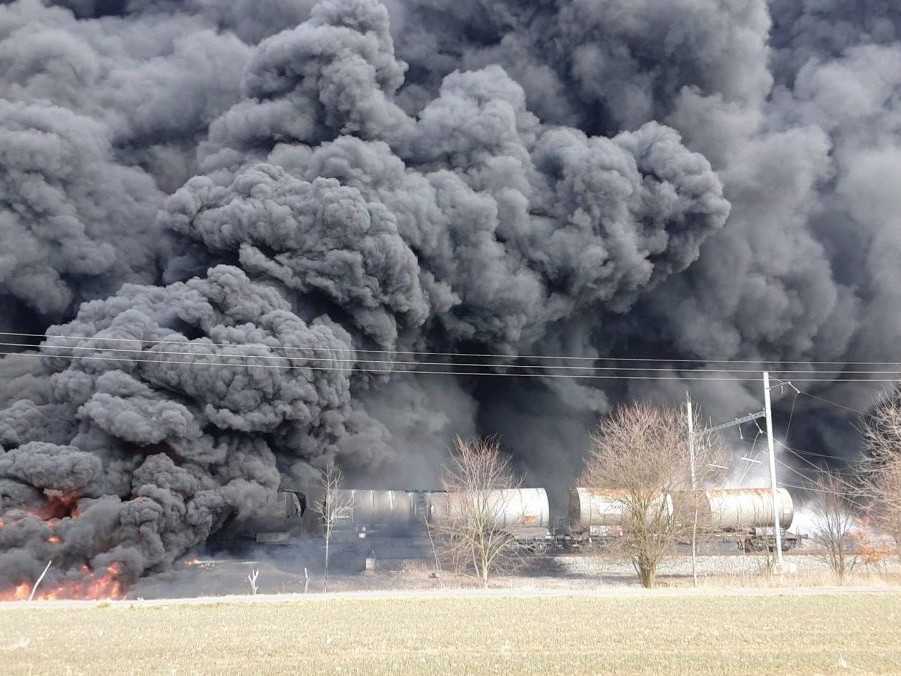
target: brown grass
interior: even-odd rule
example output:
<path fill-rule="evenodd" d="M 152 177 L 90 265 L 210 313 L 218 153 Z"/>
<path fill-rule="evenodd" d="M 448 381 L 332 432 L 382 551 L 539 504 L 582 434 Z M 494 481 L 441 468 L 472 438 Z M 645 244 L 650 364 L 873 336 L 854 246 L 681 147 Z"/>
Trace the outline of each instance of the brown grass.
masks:
<path fill-rule="evenodd" d="M 869 672 L 900 672 L 901 664 L 901 594 L 716 595 L 709 593 L 641 593 L 618 596 L 546 597 L 329 598 L 317 597 L 278 603 L 212 603 L 208 605 L 133 606 L 112 604 L 105 607 L 0 609 L 0 662 L 3 674 L 78 673 L 367 673 L 514 673 L 683 672 L 720 674 L 773 672 L 830 673 L 844 669 Z"/>

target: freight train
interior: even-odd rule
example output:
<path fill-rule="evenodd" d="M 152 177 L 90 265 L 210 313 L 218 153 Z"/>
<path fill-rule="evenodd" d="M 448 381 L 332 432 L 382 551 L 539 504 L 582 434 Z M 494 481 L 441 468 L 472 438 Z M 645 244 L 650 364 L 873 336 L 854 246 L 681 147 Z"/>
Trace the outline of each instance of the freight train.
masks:
<path fill-rule="evenodd" d="M 498 527 L 524 549 L 535 552 L 557 549 L 587 549 L 608 547 L 624 535 L 627 499 L 622 491 L 574 487 L 569 492 L 569 508 L 566 516 L 552 525 L 547 493 L 544 488 L 522 488 L 485 491 L 483 497 Z M 334 531 L 337 543 L 377 543 L 381 550 L 410 545 L 441 529 L 458 504 L 461 495 L 442 491 L 412 490 L 368 490 L 342 489 L 332 493 L 337 509 Z M 704 534 L 734 543 L 743 551 L 773 549 L 775 545 L 772 490 L 764 488 L 702 490 L 699 501 L 687 509 L 689 493 L 668 494 L 653 508 L 676 519 L 693 518 L 695 505 Z M 235 523 L 226 530 L 232 537 L 254 541 L 259 544 L 291 544 L 316 531 L 316 518 L 308 508 L 306 495 L 299 491 L 281 490 L 275 499 L 251 519 Z M 800 543 L 801 535 L 789 531 L 794 513 L 792 497 L 785 489 L 778 489 L 780 533 L 784 549 L 790 549 Z"/>
<path fill-rule="evenodd" d="M 742 551 L 774 549 L 775 543 L 772 490 L 766 488 L 702 489 L 697 502 L 698 520 L 703 534 L 734 542 Z M 600 491 L 577 487 L 570 491 L 569 511 L 568 518 L 562 529 L 558 529 L 558 538 L 574 547 L 614 541 L 623 535 L 624 520 L 627 516 L 627 499 L 622 491 Z M 793 500 L 786 489 L 777 489 L 780 531 L 784 550 L 791 549 L 800 543 L 801 535 L 789 531 L 794 515 Z M 694 518 L 694 505 L 689 492 L 676 492 L 668 495 L 652 508 L 667 516 L 688 521 Z"/>

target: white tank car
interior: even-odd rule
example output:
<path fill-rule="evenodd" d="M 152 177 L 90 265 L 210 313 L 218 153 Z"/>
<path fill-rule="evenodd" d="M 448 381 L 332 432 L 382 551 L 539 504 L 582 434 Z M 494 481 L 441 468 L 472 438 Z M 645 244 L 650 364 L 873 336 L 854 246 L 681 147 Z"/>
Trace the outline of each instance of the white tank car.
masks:
<path fill-rule="evenodd" d="M 342 511 L 338 526 L 348 526 L 387 533 L 403 533 L 423 525 L 424 515 L 423 511 L 421 493 L 413 491 L 355 489 L 342 489 L 334 491 L 335 501 L 347 508 Z"/>
<path fill-rule="evenodd" d="M 550 540 L 550 518 L 548 497 L 544 488 L 519 488 L 517 489 L 499 489 L 480 492 L 478 499 L 483 500 L 486 509 L 497 518 L 496 526 L 507 531 L 518 540 L 535 542 Z M 430 524 L 440 527 L 456 514 L 460 514 L 464 508 L 464 501 L 468 499 L 464 493 L 430 492 L 425 495 Z"/>
<path fill-rule="evenodd" d="M 628 501 L 627 493 L 622 490 L 609 489 L 605 490 L 598 490 L 582 487 L 574 487 L 569 492 L 569 510 L 568 529 L 571 534 L 589 535 L 593 537 L 613 537 L 621 534 Z M 652 509 L 659 511 L 660 516 L 667 517 L 673 515 L 673 502 L 669 495 L 664 498 L 659 499 Z"/>
<path fill-rule="evenodd" d="M 770 488 L 741 488 L 737 489 L 713 489 L 704 491 L 701 506 L 703 520 L 709 519 L 710 527 L 715 530 L 739 532 L 748 530 L 772 528 L 774 523 L 772 492 Z M 779 522 L 782 529 L 789 529 L 793 520 L 793 501 L 788 491 L 780 488 L 776 490 L 779 506 Z"/>
<path fill-rule="evenodd" d="M 417 491 L 342 489 L 335 492 L 335 500 L 345 507 L 336 525 L 339 530 L 352 529 L 362 538 L 378 535 L 393 536 L 417 535 L 425 531 L 425 521 L 436 527 L 446 524 L 449 516 L 462 509 L 463 494 L 440 491 Z M 549 504 L 546 491 L 542 488 L 492 490 L 483 492 L 487 507 L 496 517 L 498 527 L 508 531 L 519 541 L 550 540 L 549 522 Z"/>

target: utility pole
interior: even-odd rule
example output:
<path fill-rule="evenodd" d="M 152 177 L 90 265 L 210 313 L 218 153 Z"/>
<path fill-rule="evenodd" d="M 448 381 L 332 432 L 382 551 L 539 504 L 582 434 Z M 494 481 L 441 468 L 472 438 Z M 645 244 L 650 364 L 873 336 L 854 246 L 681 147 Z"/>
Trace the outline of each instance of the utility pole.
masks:
<path fill-rule="evenodd" d="M 769 379 L 769 372 L 763 371 L 763 380 L 765 407 L 765 413 L 767 428 L 767 436 L 769 459 L 769 465 L 771 482 L 775 540 L 776 545 L 777 565 L 783 564 L 779 502 L 777 490 L 775 459 L 771 402 Z"/>
<path fill-rule="evenodd" d="M 696 489 L 695 455 L 694 448 L 693 416 L 692 403 L 690 397 L 690 393 L 686 391 L 686 406 L 690 471 L 691 489 L 693 509 L 693 519 L 691 545 L 691 559 L 693 583 L 697 587 L 696 550 L 696 540 L 698 513 L 698 497 Z"/>
<path fill-rule="evenodd" d="M 690 475 L 692 491 L 696 488 L 696 482 L 694 448 L 693 417 L 692 403 L 690 399 L 690 394 L 686 391 L 686 401 L 687 421 L 690 467 Z"/>

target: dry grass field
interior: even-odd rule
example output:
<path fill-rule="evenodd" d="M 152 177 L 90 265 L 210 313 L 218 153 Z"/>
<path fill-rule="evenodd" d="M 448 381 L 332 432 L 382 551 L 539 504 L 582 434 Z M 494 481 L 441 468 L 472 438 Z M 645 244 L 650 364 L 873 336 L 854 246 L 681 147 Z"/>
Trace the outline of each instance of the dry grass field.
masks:
<path fill-rule="evenodd" d="M 43 605 L 39 608 L 0 608 L 0 670 L 3 674 L 258 673 L 549 673 L 572 674 L 608 672 L 780 673 L 901 672 L 901 593 L 739 594 L 670 592 L 589 596 L 414 595 L 374 598 L 320 595 L 267 602 L 246 603 L 231 601 L 186 604 L 118 603 L 83 607 Z"/>

